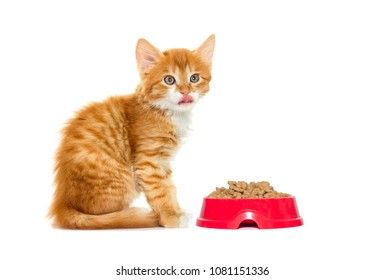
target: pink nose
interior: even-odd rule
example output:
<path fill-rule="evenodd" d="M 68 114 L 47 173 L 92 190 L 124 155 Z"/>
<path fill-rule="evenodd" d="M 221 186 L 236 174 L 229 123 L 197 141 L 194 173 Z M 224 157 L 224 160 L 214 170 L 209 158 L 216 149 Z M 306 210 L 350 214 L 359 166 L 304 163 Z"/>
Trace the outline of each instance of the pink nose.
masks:
<path fill-rule="evenodd" d="M 180 93 L 184 95 L 187 95 L 191 92 L 188 90 L 181 90 Z"/>

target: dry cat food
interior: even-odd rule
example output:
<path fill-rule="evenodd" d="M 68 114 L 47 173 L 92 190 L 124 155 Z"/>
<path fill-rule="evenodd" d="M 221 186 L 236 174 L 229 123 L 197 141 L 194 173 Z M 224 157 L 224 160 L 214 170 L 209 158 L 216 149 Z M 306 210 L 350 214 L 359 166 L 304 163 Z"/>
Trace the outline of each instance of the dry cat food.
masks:
<path fill-rule="evenodd" d="M 228 181 L 229 188 L 217 187 L 215 191 L 211 193 L 208 197 L 211 198 L 271 198 L 290 197 L 291 195 L 284 193 L 275 191 L 273 187 L 271 186 L 269 182 L 264 181 L 258 182 L 252 182 L 248 183 L 243 181 Z"/>

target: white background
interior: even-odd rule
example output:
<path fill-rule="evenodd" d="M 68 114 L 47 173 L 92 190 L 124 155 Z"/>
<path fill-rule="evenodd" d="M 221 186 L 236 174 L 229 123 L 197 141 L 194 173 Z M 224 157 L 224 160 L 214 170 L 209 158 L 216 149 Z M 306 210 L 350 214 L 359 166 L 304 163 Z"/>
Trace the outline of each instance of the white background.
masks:
<path fill-rule="evenodd" d="M 385 66 L 385 10 L 380 1 L 242 1 L 117 1 L 0 1 L 0 120 L 1 124 L 0 151 L 1 279 L 116 279 L 115 270 L 121 266 L 149 268 L 159 267 L 198 268 L 207 270 L 212 266 L 269 266 L 270 274 L 260 279 L 384 279 L 384 219 L 385 209 L 383 199 L 385 156 L 384 120 Z M 186 229 L 117 230 L 99 231 L 73 231 L 53 229 L 45 217 L 53 190 L 52 161 L 62 125 L 77 109 L 91 101 L 103 99 L 111 95 L 132 93 L 139 81 L 134 53 L 137 39 L 143 37 L 162 50 L 175 47 L 196 48 L 213 32 L 217 38 L 210 94 L 194 108 L 194 132 L 173 163 L 180 204 L 198 216 L 202 199 L 218 186 L 225 186 L 228 180 L 267 180 L 278 190 L 294 194 L 305 225 L 301 227 L 272 230 L 245 229 L 237 230 L 219 230 L 200 228 L 193 225 Z M 258 277 L 210 276 L 196 277 L 137 277 L 137 279 L 258 279 Z"/>

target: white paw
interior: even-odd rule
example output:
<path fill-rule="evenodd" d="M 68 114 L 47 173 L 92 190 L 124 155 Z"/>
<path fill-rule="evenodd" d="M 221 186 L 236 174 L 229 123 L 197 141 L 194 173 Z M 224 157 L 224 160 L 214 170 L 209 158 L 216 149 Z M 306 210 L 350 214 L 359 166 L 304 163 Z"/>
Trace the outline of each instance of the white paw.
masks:
<path fill-rule="evenodd" d="M 185 228 L 192 224 L 193 218 L 193 216 L 191 212 L 186 210 L 182 210 L 182 214 L 180 218 L 179 219 L 179 228 Z"/>

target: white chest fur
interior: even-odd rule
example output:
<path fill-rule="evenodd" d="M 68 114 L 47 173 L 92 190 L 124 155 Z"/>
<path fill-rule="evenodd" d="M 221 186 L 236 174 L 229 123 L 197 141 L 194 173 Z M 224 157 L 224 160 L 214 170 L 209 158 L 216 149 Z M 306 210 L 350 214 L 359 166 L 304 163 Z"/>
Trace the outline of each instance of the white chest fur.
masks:
<path fill-rule="evenodd" d="M 191 111 L 189 110 L 190 111 L 179 112 L 175 112 L 171 115 L 171 119 L 175 127 L 176 132 L 179 137 L 184 138 L 188 135 L 191 130 Z"/>

